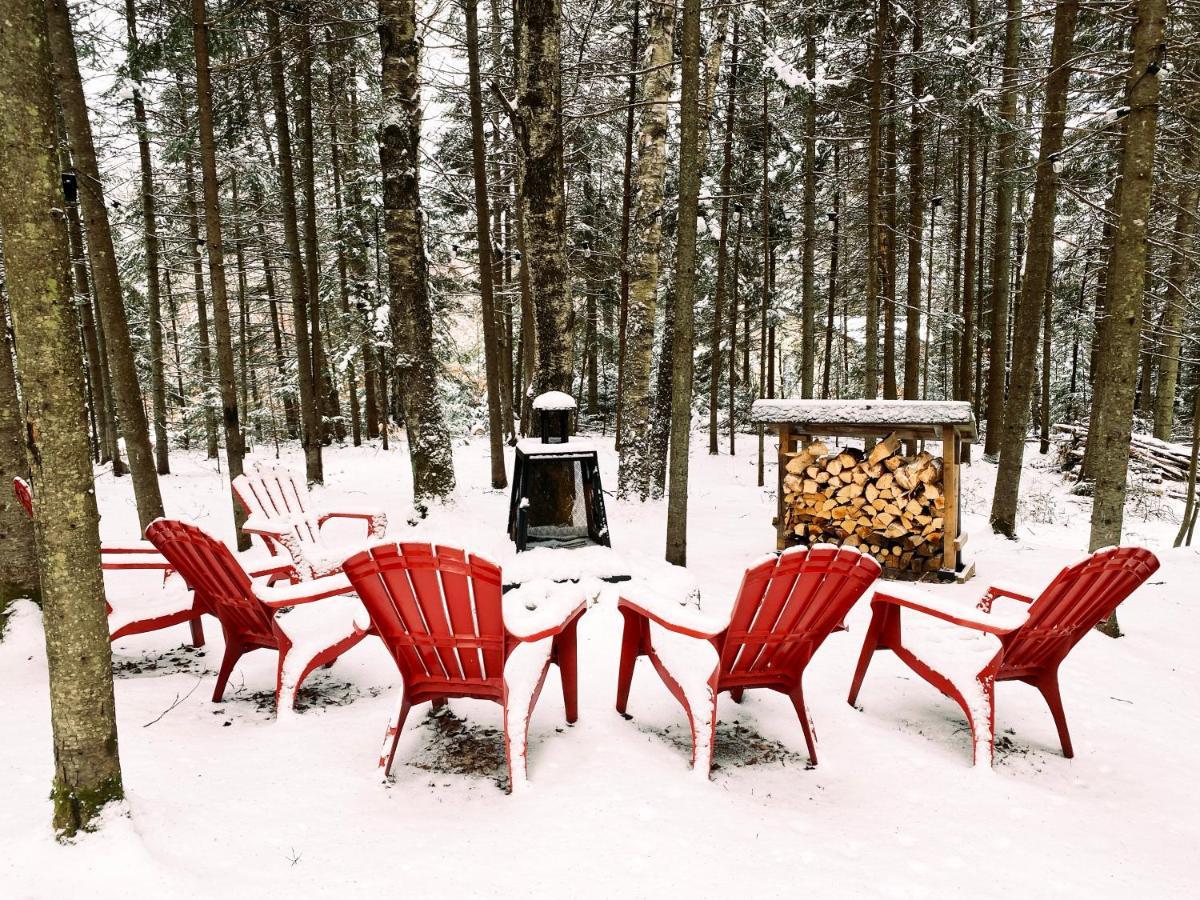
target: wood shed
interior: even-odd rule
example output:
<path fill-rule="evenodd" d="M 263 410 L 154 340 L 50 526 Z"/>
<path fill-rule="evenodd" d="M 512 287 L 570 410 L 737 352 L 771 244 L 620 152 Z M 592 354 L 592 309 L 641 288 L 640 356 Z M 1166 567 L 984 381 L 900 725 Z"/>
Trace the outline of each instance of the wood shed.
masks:
<path fill-rule="evenodd" d="M 778 436 L 777 508 L 777 548 L 824 542 L 856 547 L 879 560 L 887 577 L 906 580 L 968 578 L 974 571 L 964 563 L 962 551 L 967 535 L 960 530 L 960 467 L 962 445 L 978 439 L 970 403 L 957 401 L 851 400 L 787 400 L 759 399 L 752 406 L 751 420 L 775 431 Z M 842 446 L 830 446 L 823 439 L 862 439 Z M 921 448 L 927 442 L 937 442 L 940 455 Z"/>

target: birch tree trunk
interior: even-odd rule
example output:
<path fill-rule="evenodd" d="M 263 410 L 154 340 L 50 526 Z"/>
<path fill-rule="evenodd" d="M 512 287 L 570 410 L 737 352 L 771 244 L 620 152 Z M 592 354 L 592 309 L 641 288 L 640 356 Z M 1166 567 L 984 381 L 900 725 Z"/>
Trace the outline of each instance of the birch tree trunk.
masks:
<path fill-rule="evenodd" d="M 88 443 L 82 359 L 71 282 L 70 257 L 63 219 L 60 171 L 55 151 L 54 94 L 48 50 L 46 8 L 36 0 L 15 0 L 6 4 L 0 35 L 0 217 L 15 338 L 19 351 L 27 454 L 35 484 L 35 525 L 49 676 L 54 757 L 53 826 L 64 837 L 92 827 L 103 806 L 123 797 L 114 704 L 110 649 L 100 564 L 99 522 Z"/>
<path fill-rule="evenodd" d="M 379 141 L 382 171 L 391 303 L 391 326 L 396 348 L 396 371 L 404 411 L 418 512 L 424 515 L 427 501 L 448 498 L 455 486 L 450 436 L 443 417 L 437 382 L 437 363 L 435 359 L 419 186 L 419 149 L 421 117 L 419 70 L 419 41 L 416 28 L 416 0 L 379 0 L 383 116 Z"/>
<path fill-rule="evenodd" d="M 102 318 L 121 431 L 124 436 L 141 528 L 163 515 L 163 507 L 125 312 L 109 220 L 75 48 L 66 0 L 46 0 L 46 21 L 49 31 L 49 46 L 57 77 L 58 95 L 63 110 L 73 158 L 82 176 L 79 180 L 82 210 L 88 236 L 87 244 L 97 302 Z"/>
<path fill-rule="evenodd" d="M 206 244 L 216 343 L 217 367 L 220 385 L 221 415 L 225 440 L 228 475 L 230 482 L 243 474 L 243 459 L 244 453 L 237 396 L 237 375 L 235 366 L 227 292 L 214 134 L 205 0 L 192 0 L 193 36 L 197 78 L 198 127 L 201 155 L 205 218 Z M 246 515 L 231 493 L 230 498 L 239 550 L 250 549 L 250 538 L 240 530 Z"/>
<path fill-rule="evenodd" d="M 1035 380 L 1038 334 L 1052 269 L 1057 189 L 1055 163 L 1063 144 L 1074 37 L 1079 10 L 1079 0 L 1057 0 L 1036 174 L 1033 212 L 1030 220 L 1025 273 L 1017 300 L 1013 330 L 1013 346 L 1022 351 L 1014 354 L 1007 407 L 1001 428 L 999 447 L 1000 456 L 990 519 L 994 530 L 1011 538 L 1015 535 L 1019 491 L 1026 434 L 1028 430 Z"/>
<path fill-rule="evenodd" d="M 618 496 L 648 499 L 653 482 L 650 446 L 652 398 L 651 374 L 662 236 L 662 208 L 666 165 L 667 105 L 673 82 L 671 66 L 675 19 L 674 3 L 655 3 L 648 10 L 645 19 L 645 47 L 641 62 L 646 74 L 642 81 L 634 183 L 636 192 L 633 208 L 629 260 L 629 293 L 624 376 L 622 449 L 619 466 Z"/>
<path fill-rule="evenodd" d="M 1106 384 L 1103 402 L 1089 431 L 1095 481 L 1090 550 L 1121 543 L 1139 338 L 1141 332 L 1147 243 L 1146 238 L 1151 200 L 1157 131 L 1157 111 L 1160 87 L 1159 70 L 1163 60 L 1167 0 L 1136 0 L 1133 33 L 1133 57 L 1128 79 L 1126 128 L 1120 175 L 1121 185 L 1108 275 L 1108 309 L 1101 332 L 1098 375 Z M 1114 637 L 1120 634 L 1115 614 L 1100 626 L 1103 632 Z"/>

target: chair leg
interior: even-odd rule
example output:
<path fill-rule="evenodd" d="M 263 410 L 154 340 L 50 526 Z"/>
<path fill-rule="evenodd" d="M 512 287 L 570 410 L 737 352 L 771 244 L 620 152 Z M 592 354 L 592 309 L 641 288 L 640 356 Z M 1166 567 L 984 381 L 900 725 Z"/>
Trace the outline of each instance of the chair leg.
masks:
<path fill-rule="evenodd" d="M 1059 688 L 1056 670 L 1033 682 L 1045 699 L 1053 717 L 1058 733 L 1063 753 L 1066 758 L 1073 758 L 1073 749 L 1067 725 Z"/>
<path fill-rule="evenodd" d="M 849 705 L 854 706 L 856 702 L 865 674 L 878 645 L 887 612 L 883 605 L 874 606 L 871 621 L 865 636 L 863 645 L 852 682 L 848 698 Z"/>
<path fill-rule="evenodd" d="M 743 700 L 744 692 L 744 688 L 735 688 L 730 690 L 731 699 L 736 703 L 740 704 Z"/>
<path fill-rule="evenodd" d="M 411 706 L 409 698 L 406 691 L 402 690 L 400 698 L 388 724 L 380 755 L 379 765 L 384 771 L 385 777 L 391 775 L 399 737 Z"/>
<path fill-rule="evenodd" d="M 577 691 L 577 627 L 578 619 L 575 619 L 555 640 L 555 654 L 560 673 L 564 702 L 566 721 L 571 724 L 578 720 Z"/>
<path fill-rule="evenodd" d="M 984 673 L 978 677 L 977 682 L 983 693 L 987 709 L 987 722 L 976 721 L 964 698 L 957 698 L 967 715 L 973 738 L 973 764 L 978 765 L 983 760 L 990 767 L 994 765 L 995 747 L 995 731 L 994 674 Z"/>
<path fill-rule="evenodd" d="M 625 619 L 619 668 L 616 707 L 619 712 L 625 715 L 634 667 L 637 658 L 643 651 L 643 633 L 644 623 L 638 614 L 623 608 L 621 611 Z"/>
<path fill-rule="evenodd" d="M 194 619 L 189 620 L 189 624 L 192 642 L 192 646 L 198 648 L 204 646 L 205 640 L 201 615 L 197 615 Z"/>
<path fill-rule="evenodd" d="M 224 656 L 218 673 L 212 700 L 216 702 L 221 702 L 225 688 L 234 667 L 244 652 L 241 644 L 227 641 Z"/>
<path fill-rule="evenodd" d="M 816 767 L 818 761 L 816 747 L 816 733 L 808 709 L 804 700 L 802 685 L 798 683 L 796 687 L 789 696 L 797 713 L 804 733 L 811 764 Z"/>

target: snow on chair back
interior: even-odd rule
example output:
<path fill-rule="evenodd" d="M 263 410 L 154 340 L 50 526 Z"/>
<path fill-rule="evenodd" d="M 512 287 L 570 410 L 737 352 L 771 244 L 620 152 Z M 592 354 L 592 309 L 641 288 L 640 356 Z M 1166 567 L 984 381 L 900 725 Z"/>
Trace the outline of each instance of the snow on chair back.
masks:
<path fill-rule="evenodd" d="M 803 668 L 826 637 L 839 626 L 850 609 L 879 574 L 880 568 L 873 558 L 849 548 L 819 544 L 809 549 L 797 548 L 786 551 L 776 559 L 767 559 L 746 571 L 721 648 L 721 686 L 731 688 L 781 685 L 797 681 Z"/>
<path fill-rule="evenodd" d="M 1106 618 L 1160 566 L 1154 553 L 1139 547 L 1119 547 L 1103 549 L 1062 570 L 1030 606 L 1028 619 L 1020 628 L 1004 639 L 1005 649 L 1000 677 L 1014 677 L 1021 672 L 1055 667 L 1090 630 Z"/>
<path fill-rule="evenodd" d="M 179 521 L 159 519 L 147 526 L 147 537 L 171 563 L 192 589 L 199 603 L 220 621 L 228 643 L 230 635 L 237 635 L 239 643 L 273 647 L 276 640 L 272 624 L 272 612 L 254 595 L 249 577 L 227 547 L 197 527 Z"/>
<path fill-rule="evenodd" d="M 502 615 L 500 569 L 488 561 L 454 548 L 418 543 L 403 543 L 381 546 L 355 555 L 344 563 L 344 570 L 370 615 L 374 627 L 394 657 L 410 695 L 431 691 L 440 697 L 483 693 L 498 699 L 503 695 L 503 668 L 514 643 L 507 640 Z"/>
<path fill-rule="evenodd" d="M 13 490 L 16 498 L 31 519 L 34 515 L 33 511 L 32 496 L 30 487 L 27 481 L 19 477 L 13 477 Z"/>
<path fill-rule="evenodd" d="M 318 540 L 318 523 L 311 519 L 311 497 L 306 485 L 297 481 L 290 471 L 281 467 L 269 466 L 259 466 L 238 477 L 233 484 L 234 491 L 250 517 L 256 517 L 266 520 L 285 518 L 294 520 L 298 526 L 308 532 L 301 537 L 306 540 Z"/>

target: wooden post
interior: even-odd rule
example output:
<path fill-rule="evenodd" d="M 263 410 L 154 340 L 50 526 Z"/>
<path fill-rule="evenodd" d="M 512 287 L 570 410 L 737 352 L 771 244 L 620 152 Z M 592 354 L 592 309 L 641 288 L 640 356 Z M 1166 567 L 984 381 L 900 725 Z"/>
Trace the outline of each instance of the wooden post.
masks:
<path fill-rule="evenodd" d="M 943 491 L 944 501 L 943 520 L 944 532 L 943 555 L 943 568 L 953 573 L 956 569 L 957 555 L 959 487 L 959 436 L 954 425 L 944 425 L 942 429 L 943 475 Z"/>
<path fill-rule="evenodd" d="M 784 508 L 784 480 L 786 476 L 787 454 L 790 450 L 791 436 L 791 425 L 785 423 L 778 426 L 777 477 L 777 514 L 776 518 L 777 538 L 777 549 L 782 550 L 786 548 L 787 542 Z"/>

